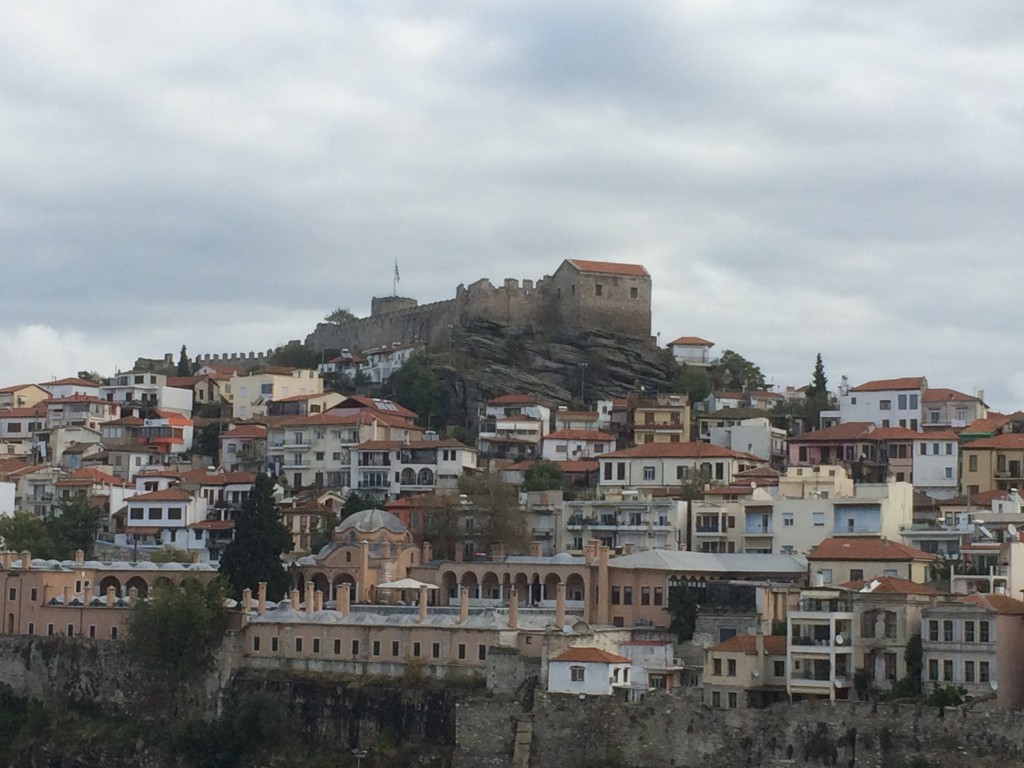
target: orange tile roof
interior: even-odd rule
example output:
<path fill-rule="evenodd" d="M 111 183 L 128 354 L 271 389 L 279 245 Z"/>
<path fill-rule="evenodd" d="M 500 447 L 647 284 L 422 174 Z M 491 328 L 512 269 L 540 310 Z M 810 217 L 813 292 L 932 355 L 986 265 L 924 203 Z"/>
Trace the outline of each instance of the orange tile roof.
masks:
<path fill-rule="evenodd" d="M 542 439 L 547 440 L 568 440 L 587 441 L 614 442 L 615 438 L 611 435 L 598 430 L 570 429 L 563 429 L 549 434 Z"/>
<path fill-rule="evenodd" d="M 166 380 L 167 386 L 177 388 L 192 388 L 205 377 L 195 376 L 168 376 Z"/>
<path fill-rule="evenodd" d="M 100 386 L 98 383 L 77 377 L 68 377 L 57 380 L 45 382 L 39 385 L 41 387 L 45 389 L 48 386 L 64 386 L 68 385 L 73 386 L 85 386 L 94 388 L 98 388 Z"/>
<path fill-rule="evenodd" d="M 234 520 L 207 520 L 189 524 L 187 527 L 191 529 L 208 530 L 220 531 L 227 530 L 232 530 L 235 526 Z"/>
<path fill-rule="evenodd" d="M 938 440 L 949 441 L 959 441 L 959 434 L 955 431 L 947 429 L 932 431 L 928 430 L 918 435 L 917 440 L 926 441 Z M 922 426 L 927 427 L 927 425 Z"/>
<path fill-rule="evenodd" d="M 629 658 L 594 647 L 569 647 L 551 661 L 593 663 L 624 664 L 632 663 Z"/>
<path fill-rule="evenodd" d="M 974 440 L 963 445 L 961 451 L 978 450 L 1024 450 L 1024 434 L 1018 433 L 1007 433 L 991 437 Z"/>
<path fill-rule="evenodd" d="M 824 540 L 806 556 L 808 561 L 893 561 L 934 560 L 939 559 L 936 555 L 893 541 L 869 537 L 832 537 Z"/>
<path fill-rule="evenodd" d="M 729 653 L 743 653 L 747 655 L 756 655 L 757 649 L 757 639 L 755 635 L 749 634 L 740 634 L 728 639 L 710 647 L 709 651 Z M 787 637 L 778 635 L 763 635 L 764 649 L 767 655 L 785 655 L 787 651 Z"/>
<path fill-rule="evenodd" d="M 333 407 L 331 410 L 349 408 L 357 406 L 371 409 L 375 412 L 389 416 L 400 415 L 409 419 L 415 419 L 418 415 L 413 411 L 394 401 L 381 398 L 374 398 L 356 395 L 352 395 Z"/>
<path fill-rule="evenodd" d="M 995 593 L 983 594 L 979 593 L 960 598 L 960 602 L 974 604 L 998 614 L 1024 615 L 1024 602 L 1007 596 Z"/>
<path fill-rule="evenodd" d="M 927 388 L 922 395 L 922 402 L 962 402 L 979 401 L 979 398 L 948 388 Z"/>
<path fill-rule="evenodd" d="M 670 342 L 669 341 L 669 346 L 675 345 L 698 346 L 710 347 L 714 346 L 714 342 L 709 341 L 696 336 L 682 336 Z"/>
<path fill-rule="evenodd" d="M 276 403 L 281 403 L 300 402 L 307 401 L 328 396 L 335 393 L 327 392 L 303 394 L 272 400 Z"/>
<path fill-rule="evenodd" d="M 884 391 L 893 390 L 923 390 L 927 385 L 925 377 L 903 377 L 901 378 L 887 379 L 870 381 L 855 387 L 851 388 L 850 392 Z"/>
<path fill-rule="evenodd" d="M 563 471 L 570 474 L 577 474 L 591 472 L 597 472 L 599 469 L 599 462 L 596 460 L 569 460 L 565 461 L 557 462 Z"/>
<path fill-rule="evenodd" d="M 0 419 L 15 418 L 41 418 L 46 416 L 46 410 L 45 406 L 37 405 L 36 406 L 4 409 L 0 409 Z"/>
<path fill-rule="evenodd" d="M 204 469 L 198 469 L 182 473 L 181 478 L 182 482 L 191 485 L 203 485 L 210 486 L 236 484 L 251 485 L 255 482 L 256 473 L 236 472 L 211 473 Z"/>
<path fill-rule="evenodd" d="M 833 441 L 849 441 L 867 437 L 874 427 L 873 422 L 848 422 L 837 425 L 796 435 L 788 439 L 789 444 Z"/>
<path fill-rule="evenodd" d="M 187 502 L 193 499 L 192 494 L 180 488 L 168 488 L 163 490 L 136 495 L 125 499 L 125 503 L 146 502 L 171 501 L 180 501 Z"/>
<path fill-rule="evenodd" d="M 670 443 L 656 443 L 652 442 L 639 445 L 606 454 L 600 458 L 757 458 L 728 448 L 700 442 Z"/>
<path fill-rule="evenodd" d="M 867 439 L 879 441 L 912 441 L 925 439 L 923 433 L 897 426 L 898 427 L 888 427 L 876 428 L 866 435 Z"/>
<path fill-rule="evenodd" d="M 32 466 L 26 460 L 15 457 L 9 458 L 0 458 L 0 477 L 1 477 L 13 472 L 20 472 Z"/>
<path fill-rule="evenodd" d="M 555 414 L 556 420 L 560 420 L 564 421 L 568 420 L 572 421 L 597 420 L 600 415 L 595 411 L 572 411 L 567 410 L 563 411 L 559 411 Z"/>
<path fill-rule="evenodd" d="M 246 424 L 242 425 L 237 425 L 233 428 L 221 434 L 220 439 L 234 438 L 239 439 L 265 439 L 267 435 L 267 428 L 261 425 L 251 424 Z"/>
<path fill-rule="evenodd" d="M 993 433 L 998 429 L 1006 424 L 1010 419 L 1012 415 L 990 412 L 985 417 L 977 419 L 967 426 L 962 432 L 969 434 L 980 433 Z"/>
<path fill-rule="evenodd" d="M 933 595 L 943 594 L 941 591 L 906 579 L 884 576 L 878 576 L 872 579 L 852 581 L 839 585 L 843 588 L 860 592 L 865 591 L 874 594 L 887 593 Z M 865 590 L 873 583 L 877 583 L 874 588 Z"/>
<path fill-rule="evenodd" d="M 538 404 L 535 396 L 528 394 L 508 394 L 495 397 L 487 401 L 487 405 L 534 405 Z"/>
<path fill-rule="evenodd" d="M 574 259 L 569 259 L 568 262 L 581 272 L 596 272 L 610 274 L 633 276 L 650 277 L 649 273 L 642 265 L 625 263 L 598 261 Z"/>
<path fill-rule="evenodd" d="M 113 475 L 94 468 L 82 468 L 70 476 L 57 481 L 54 485 L 59 486 L 90 485 L 92 484 L 109 485 L 113 485 L 121 487 L 131 487 L 129 483 Z"/>
<path fill-rule="evenodd" d="M 23 390 L 36 385 L 32 384 L 22 384 L 18 385 L 13 385 L 0 388 L 0 394 L 8 394 Z"/>

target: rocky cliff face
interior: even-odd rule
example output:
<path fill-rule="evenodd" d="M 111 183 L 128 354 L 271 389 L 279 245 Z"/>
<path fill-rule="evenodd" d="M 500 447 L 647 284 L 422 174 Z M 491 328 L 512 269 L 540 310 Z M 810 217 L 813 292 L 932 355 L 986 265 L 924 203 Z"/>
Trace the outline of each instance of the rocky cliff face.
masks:
<path fill-rule="evenodd" d="M 473 427 L 481 405 L 496 395 L 511 393 L 533 393 L 553 405 L 580 405 L 581 383 L 584 403 L 591 405 L 597 400 L 619 397 L 642 386 L 649 391 L 667 391 L 675 368 L 667 351 L 659 349 L 652 339 L 639 339 L 600 331 L 575 332 L 553 329 L 540 333 L 478 320 L 456 331 L 449 349 L 442 348 L 431 351 L 430 362 L 441 374 L 446 403 L 452 421 Z"/>

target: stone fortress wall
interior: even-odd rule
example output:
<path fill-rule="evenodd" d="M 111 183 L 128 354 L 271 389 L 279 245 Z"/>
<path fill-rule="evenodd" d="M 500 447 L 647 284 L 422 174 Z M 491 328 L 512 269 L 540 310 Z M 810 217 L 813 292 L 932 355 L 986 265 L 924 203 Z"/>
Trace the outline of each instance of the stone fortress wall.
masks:
<path fill-rule="evenodd" d="M 486 277 L 470 284 L 458 286 L 454 298 L 422 305 L 414 299 L 405 297 L 377 297 L 373 299 L 370 316 L 341 323 L 320 323 L 306 339 L 307 346 L 316 351 L 328 349 L 347 349 L 358 351 L 391 344 L 418 341 L 437 346 L 448 344 L 459 328 L 474 320 L 481 319 L 509 326 L 531 329 L 559 327 L 568 330 L 598 329 L 640 337 L 650 337 L 651 281 L 649 277 L 583 274 L 564 261 L 555 274 L 536 280 L 508 278 L 497 288 Z M 599 295 L 595 284 L 602 283 Z"/>

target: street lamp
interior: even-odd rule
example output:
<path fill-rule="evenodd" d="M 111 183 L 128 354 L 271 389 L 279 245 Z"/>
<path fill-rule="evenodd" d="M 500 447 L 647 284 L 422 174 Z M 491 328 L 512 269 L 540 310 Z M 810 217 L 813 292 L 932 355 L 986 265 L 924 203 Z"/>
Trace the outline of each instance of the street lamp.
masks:
<path fill-rule="evenodd" d="M 361 759 L 367 756 L 367 750 L 361 750 L 357 748 L 353 748 L 350 753 L 356 758 L 357 762 L 357 768 L 360 768 L 361 764 Z"/>
<path fill-rule="evenodd" d="M 585 372 L 588 366 L 588 362 L 582 362 L 578 364 L 580 369 L 581 382 L 580 397 L 581 402 L 581 406 L 585 408 L 585 396 L 584 392 L 585 388 Z"/>

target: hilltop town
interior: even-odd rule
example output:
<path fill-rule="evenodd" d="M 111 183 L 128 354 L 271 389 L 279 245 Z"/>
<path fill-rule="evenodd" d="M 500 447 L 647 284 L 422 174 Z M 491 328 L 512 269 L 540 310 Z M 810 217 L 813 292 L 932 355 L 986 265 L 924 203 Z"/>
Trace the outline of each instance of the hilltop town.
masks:
<path fill-rule="evenodd" d="M 821 368 L 811 381 L 773 390 L 719 376 L 725 365 L 712 340 L 684 334 L 662 346 L 651 335 L 651 277 L 641 265 L 569 260 L 538 281 L 460 285 L 453 300 L 423 306 L 403 297 L 374 298 L 371 316 L 322 322 L 301 347 L 312 361 L 307 367 L 280 364 L 271 352 L 148 360 L 108 378 L 75 375 L 40 383 L 0 382 L 0 497 L 2 634 L 121 641 L 132 609 L 161 585 L 213 580 L 258 476 L 270 475 L 278 515 L 291 536 L 283 594 L 252 582 L 232 604 L 243 668 L 333 671 L 363 675 L 475 675 L 499 692 L 532 677 L 549 693 L 640 702 L 653 693 L 696 697 L 708 708 L 739 709 L 795 700 L 848 701 L 935 695 L 1007 709 L 1024 705 L 1024 669 L 1016 659 L 1024 645 L 1024 514 L 1018 489 L 1024 480 L 1024 414 L 991 412 L 982 392 L 964 393 L 931 384 L 923 373 L 829 386 Z M 615 340 L 624 367 L 645 359 L 656 373 L 609 393 L 627 375 L 588 385 L 598 366 L 565 350 L 558 389 L 500 390 L 514 375 L 495 376 L 461 423 L 445 422 L 443 407 L 416 410 L 423 390 L 395 384 L 412 373 L 429 382 L 432 361 L 452 371 L 458 336 L 483 323 L 525 334 L 602 334 Z M 43 557 L 18 543 L 12 521 L 57 519 L 73 507 L 88 509 L 96 523 L 94 540 L 65 557 Z M 540 357 L 504 363 L 532 376 Z"/>

